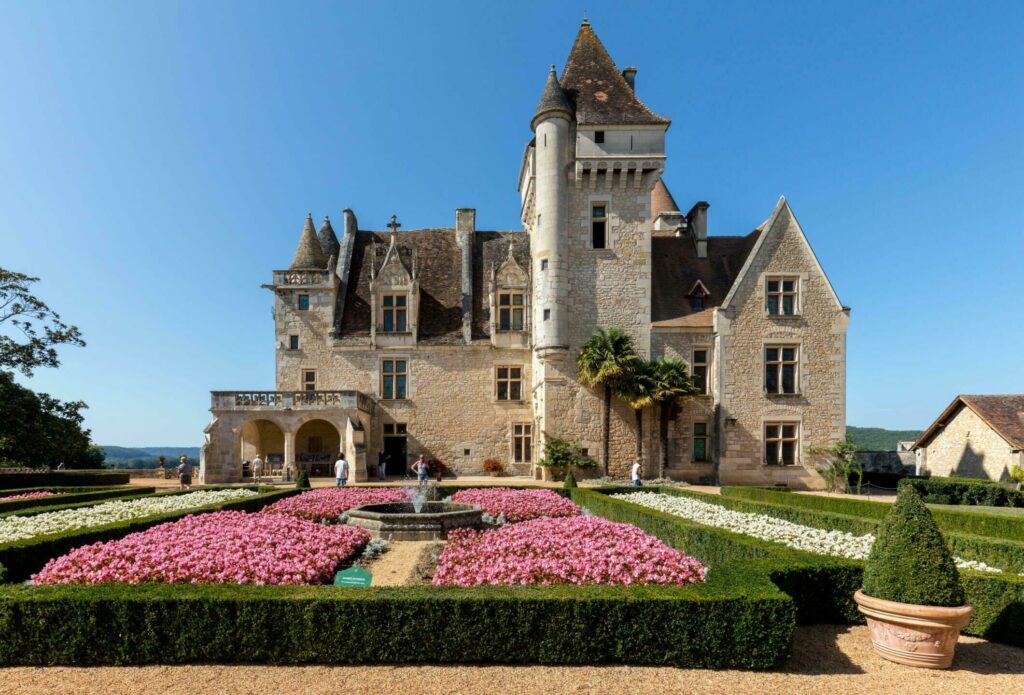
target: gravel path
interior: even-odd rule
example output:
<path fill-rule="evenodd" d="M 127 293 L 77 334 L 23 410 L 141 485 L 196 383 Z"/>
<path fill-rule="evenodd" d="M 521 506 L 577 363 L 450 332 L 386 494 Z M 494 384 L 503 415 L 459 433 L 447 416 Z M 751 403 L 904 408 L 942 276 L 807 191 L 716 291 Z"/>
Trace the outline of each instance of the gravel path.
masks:
<path fill-rule="evenodd" d="M 779 672 L 720 671 L 621 666 L 594 667 L 496 666 L 374 666 L 360 667 L 182 666 L 119 668 L 0 668 L 0 692 L 30 695 L 36 693 L 162 693 L 254 693 L 367 693 L 378 694 L 503 693 L 685 693 L 806 693 L 824 695 L 831 693 L 968 694 L 972 695 L 1024 693 L 1024 650 L 962 636 L 953 670 L 935 671 L 896 666 L 873 655 L 866 627 L 814 626 L 798 629 L 792 662 Z"/>
<path fill-rule="evenodd" d="M 433 541 L 389 541 L 387 551 L 365 568 L 372 573 L 372 586 L 402 586 L 414 583 L 414 572 L 418 560 L 425 549 L 433 544 Z"/>

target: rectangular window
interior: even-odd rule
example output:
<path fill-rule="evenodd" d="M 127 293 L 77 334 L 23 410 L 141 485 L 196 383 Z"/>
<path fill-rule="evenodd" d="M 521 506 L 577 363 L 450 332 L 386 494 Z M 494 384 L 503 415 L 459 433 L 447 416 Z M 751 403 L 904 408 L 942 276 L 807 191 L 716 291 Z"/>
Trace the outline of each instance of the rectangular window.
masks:
<path fill-rule="evenodd" d="M 540 266 L 541 271 L 546 271 L 548 268 L 548 259 L 544 258 L 546 259 L 541 259 Z"/>
<path fill-rule="evenodd" d="M 601 144 L 605 142 L 605 131 L 595 131 L 594 135 L 594 139 L 595 143 Z"/>
<path fill-rule="evenodd" d="M 513 463 L 528 463 L 532 462 L 532 424 L 513 424 Z"/>
<path fill-rule="evenodd" d="M 504 401 L 518 401 L 522 400 L 522 368 L 518 366 L 500 366 L 496 368 L 496 394 L 497 400 Z"/>
<path fill-rule="evenodd" d="M 765 347 L 765 392 L 771 394 L 793 394 L 798 393 L 798 346 L 772 345 Z"/>
<path fill-rule="evenodd" d="M 546 321 L 550 320 L 551 316 L 551 310 L 549 309 L 544 309 L 543 312 L 543 319 Z"/>
<path fill-rule="evenodd" d="M 383 432 L 385 436 L 394 436 L 396 435 L 401 436 L 407 434 L 407 423 L 385 423 L 383 427 Z"/>
<path fill-rule="evenodd" d="M 303 311 L 308 311 L 310 306 L 309 298 L 309 294 L 298 294 L 298 310 Z"/>
<path fill-rule="evenodd" d="M 289 335 L 289 350 L 295 350 L 299 349 L 299 335 Z"/>
<path fill-rule="evenodd" d="M 607 206 L 603 204 L 592 205 L 592 218 L 591 222 L 592 242 L 592 248 L 597 249 L 602 249 L 606 248 L 607 214 Z"/>
<path fill-rule="evenodd" d="M 407 296 L 403 294 L 397 294 L 393 295 L 384 295 L 382 299 L 383 310 L 382 313 L 382 332 L 389 333 L 395 332 L 402 333 L 407 331 Z"/>
<path fill-rule="evenodd" d="M 402 400 L 407 398 L 407 389 L 408 369 L 406 360 L 382 360 L 382 398 L 390 400 Z"/>
<path fill-rule="evenodd" d="M 708 385 L 707 381 L 708 365 L 707 360 L 708 350 L 693 350 L 693 355 L 692 372 L 694 385 L 698 390 L 699 394 L 708 394 Z"/>
<path fill-rule="evenodd" d="M 693 424 L 693 462 L 707 462 L 707 446 L 708 442 L 707 429 L 707 423 L 701 422 Z"/>
<path fill-rule="evenodd" d="M 704 294 L 703 290 L 697 289 L 691 296 L 691 311 L 698 312 L 696 311 L 701 311 L 705 308 L 704 299 Z"/>
<path fill-rule="evenodd" d="M 798 279 L 791 277 L 768 277 L 766 281 L 766 310 L 769 315 L 791 316 L 796 314 L 798 302 Z"/>
<path fill-rule="evenodd" d="M 524 295 L 521 293 L 499 293 L 499 318 L 498 329 L 504 331 L 522 331 L 524 327 Z"/>
<path fill-rule="evenodd" d="M 770 465 L 796 465 L 798 449 L 798 427 L 796 423 L 765 423 L 765 464 Z"/>
<path fill-rule="evenodd" d="M 316 370 L 303 370 L 302 374 L 303 388 L 306 391 L 316 391 Z"/>

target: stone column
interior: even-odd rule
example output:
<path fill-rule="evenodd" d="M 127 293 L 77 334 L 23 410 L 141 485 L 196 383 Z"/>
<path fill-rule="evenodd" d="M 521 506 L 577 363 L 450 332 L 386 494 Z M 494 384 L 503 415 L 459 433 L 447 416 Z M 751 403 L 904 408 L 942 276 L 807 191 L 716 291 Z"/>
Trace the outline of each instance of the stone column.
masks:
<path fill-rule="evenodd" d="M 295 431 L 289 430 L 284 430 L 284 460 L 283 464 L 286 471 L 289 466 L 293 468 L 297 478 L 299 471 L 295 458 Z"/>

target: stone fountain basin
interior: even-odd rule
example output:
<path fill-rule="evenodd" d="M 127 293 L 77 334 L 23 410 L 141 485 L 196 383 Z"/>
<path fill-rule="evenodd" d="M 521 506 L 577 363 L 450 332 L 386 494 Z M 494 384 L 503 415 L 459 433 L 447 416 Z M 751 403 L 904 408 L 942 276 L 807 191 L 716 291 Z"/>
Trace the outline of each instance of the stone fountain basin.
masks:
<path fill-rule="evenodd" d="M 412 503 L 391 503 L 366 505 L 348 510 L 348 524 L 366 529 L 372 536 L 386 540 L 405 541 L 443 540 L 451 529 L 480 526 L 483 511 L 480 506 L 474 505 L 439 502 L 425 502 L 418 514 Z"/>

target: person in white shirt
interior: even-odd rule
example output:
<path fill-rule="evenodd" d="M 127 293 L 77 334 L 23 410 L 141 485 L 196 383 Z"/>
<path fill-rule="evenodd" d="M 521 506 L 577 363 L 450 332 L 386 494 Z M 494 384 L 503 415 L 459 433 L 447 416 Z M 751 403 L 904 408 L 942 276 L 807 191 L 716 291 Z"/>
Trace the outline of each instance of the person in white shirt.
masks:
<path fill-rule="evenodd" d="M 262 477 L 262 472 L 263 462 L 259 453 L 258 452 L 252 462 L 252 468 L 254 483 L 259 484 Z"/>
<path fill-rule="evenodd" d="M 641 485 L 641 473 L 642 463 L 640 458 L 636 458 L 632 466 L 631 473 L 631 478 L 633 486 L 640 487 Z"/>
<path fill-rule="evenodd" d="M 335 463 L 336 484 L 338 487 L 343 486 L 346 484 L 349 473 L 349 465 L 345 457 L 344 453 L 341 453 L 339 458 Z"/>

